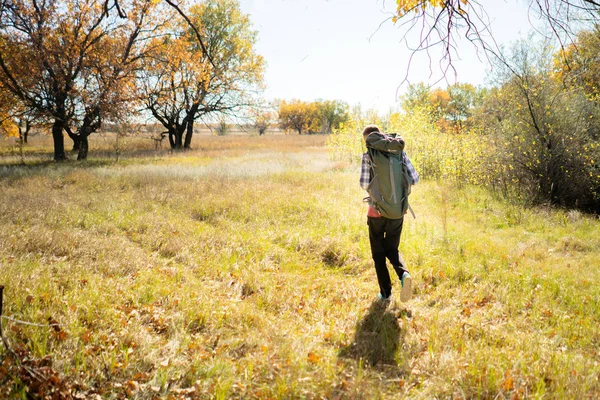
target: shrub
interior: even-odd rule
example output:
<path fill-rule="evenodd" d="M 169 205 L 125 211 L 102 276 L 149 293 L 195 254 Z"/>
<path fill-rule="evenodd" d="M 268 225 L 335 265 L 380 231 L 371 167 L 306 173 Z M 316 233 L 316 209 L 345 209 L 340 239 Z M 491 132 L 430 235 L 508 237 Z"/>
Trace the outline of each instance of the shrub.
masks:
<path fill-rule="evenodd" d="M 600 111 L 598 105 L 587 98 L 581 89 L 565 89 L 564 85 L 552 75 L 552 60 L 550 51 L 543 46 L 533 47 L 528 42 L 520 42 L 513 47 L 511 55 L 507 59 L 501 87 L 494 95 L 496 120 L 485 121 L 492 131 L 496 142 L 495 162 L 502 167 L 495 181 L 504 188 L 512 188 L 523 197 L 534 202 L 545 202 L 575 208 L 597 208 L 600 204 L 600 172 L 596 161 L 600 159 L 600 152 L 598 148 Z"/>

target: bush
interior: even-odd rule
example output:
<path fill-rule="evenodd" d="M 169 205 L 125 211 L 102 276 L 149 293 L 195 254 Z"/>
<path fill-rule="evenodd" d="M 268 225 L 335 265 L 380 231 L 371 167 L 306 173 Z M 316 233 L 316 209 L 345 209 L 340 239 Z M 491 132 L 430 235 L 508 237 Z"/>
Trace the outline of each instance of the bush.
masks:
<path fill-rule="evenodd" d="M 480 110 L 480 115 L 494 115 L 488 119 L 481 118 L 468 133 L 450 134 L 440 132 L 432 122 L 431 111 L 426 108 L 416 108 L 409 114 L 392 114 L 386 123 L 387 131 L 399 133 L 406 141 L 406 151 L 422 179 L 450 181 L 457 185 L 472 184 L 484 186 L 505 197 L 531 203 L 547 203 L 600 212 L 600 151 L 599 134 L 600 108 L 581 92 L 565 92 L 563 88 L 547 76 L 535 75 L 525 82 L 510 80 L 498 90 L 490 92 L 490 98 L 482 107 L 493 105 L 493 114 Z M 328 142 L 334 159 L 358 163 L 365 149 L 362 134 L 363 126 L 377 121 L 368 121 L 355 116 L 352 120 L 333 133 Z"/>
<path fill-rule="evenodd" d="M 392 114 L 387 122 L 388 131 L 400 134 L 406 141 L 406 152 L 420 175 L 421 179 L 444 180 L 451 180 L 459 184 L 469 183 L 476 184 L 486 184 L 493 179 L 493 173 L 490 161 L 491 144 L 488 138 L 474 133 L 450 135 L 442 133 L 435 128 L 428 113 L 428 109 L 417 109 L 409 115 Z M 362 130 L 369 122 L 355 118 L 350 122 L 334 132 L 328 143 L 335 159 L 356 162 L 360 161 L 361 155 L 365 150 L 362 135 Z"/>
<path fill-rule="evenodd" d="M 588 99 L 582 89 L 567 89 L 554 75 L 551 54 L 544 46 L 532 47 L 530 43 L 522 42 L 514 46 L 511 56 L 507 58 L 510 68 L 505 66 L 506 70 L 500 88 L 493 95 L 495 120 L 483 121 L 483 125 L 491 128 L 496 144 L 495 164 L 502 166 L 495 181 L 500 186 L 514 191 L 527 200 L 538 203 L 545 202 L 572 208 L 597 209 L 600 205 L 600 173 L 597 163 L 600 158 L 599 143 L 600 135 L 600 110 L 597 103 Z"/>

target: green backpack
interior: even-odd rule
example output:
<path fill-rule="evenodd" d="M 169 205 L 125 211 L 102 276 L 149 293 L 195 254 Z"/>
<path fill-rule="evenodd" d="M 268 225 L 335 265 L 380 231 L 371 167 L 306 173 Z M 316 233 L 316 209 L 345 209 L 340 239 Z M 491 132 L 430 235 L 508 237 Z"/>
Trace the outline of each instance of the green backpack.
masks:
<path fill-rule="evenodd" d="M 384 134 L 375 132 L 370 134 L 366 140 L 367 151 L 370 157 L 371 179 L 367 190 L 370 196 L 370 204 L 383 216 L 390 219 L 398 219 L 403 218 L 408 208 L 408 196 L 410 192 L 410 186 L 402 154 L 405 143 L 403 139 L 393 134 Z"/>

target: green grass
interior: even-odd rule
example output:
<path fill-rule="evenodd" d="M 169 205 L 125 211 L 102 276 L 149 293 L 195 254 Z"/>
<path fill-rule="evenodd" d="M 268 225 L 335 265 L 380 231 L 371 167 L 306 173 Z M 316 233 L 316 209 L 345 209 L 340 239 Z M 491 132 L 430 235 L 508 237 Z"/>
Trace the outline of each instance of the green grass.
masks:
<path fill-rule="evenodd" d="M 60 322 L 59 329 L 26 326 L 3 320 L 5 336 L 28 366 L 52 378 L 39 385 L 0 350 L 0 397 L 22 398 L 27 390 L 40 398 L 58 393 L 105 398 L 403 398 L 597 398 L 600 394 L 600 221 L 577 212 L 540 208 L 528 209 L 497 199 L 479 187 L 456 188 L 436 182 L 424 182 L 413 188 L 412 203 L 418 219 L 406 218 L 400 249 L 415 280 L 415 298 L 408 303 L 393 302 L 386 308 L 374 302 L 378 289 L 369 251 L 363 193 L 358 186 L 358 166 L 330 162 L 321 137 L 281 137 L 211 138 L 194 152 L 140 156 L 115 163 L 101 157 L 82 164 L 10 166 L 0 170 L 0 284 L 5 285 L 4 315 L 37 323 Z"/>

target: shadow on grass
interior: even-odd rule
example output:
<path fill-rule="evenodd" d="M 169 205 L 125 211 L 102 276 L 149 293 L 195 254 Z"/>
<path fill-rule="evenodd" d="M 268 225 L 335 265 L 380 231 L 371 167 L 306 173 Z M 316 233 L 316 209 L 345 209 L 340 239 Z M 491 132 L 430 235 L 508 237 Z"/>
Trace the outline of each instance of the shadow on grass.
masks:
<path fill-rule="evenodd" d="M 24 175 L 28 176 L 46 173 L 48 169 L 57 168 L 79 170 L 99 167 L 116 166 L 124 166 L 130 163 L 151 163 L 157 158 L 182 154 L 186 154 L 183 152 L 176 152 L 168 150 L 142 150 L 124 151 L 119 155 L 119 159 L 117 162 L 114 151 L 106 151 L 100 150 L 90 154 L 88 159 L 81 161 L 77 160 L 77 154 L 72 152 L 67 152 L 67 159 L 63 161 L 57 162 L 53 160 L 53 153 L 49 152 L 30 153 L 24 158 L 24 162 L 19 158 L 13 155 L 7 158 L 3 158 L 2 152 L 0 152 L 0 178 L 14 177 L 18 178 Z"/>
<path fill-rule="evenodd" d="M 376 299 L 371 305 L 369 309 L 362 319 L 358 322 L 353 342 L 340 350 L 339 357 L 346 358 L 361 359 L 370 366 L 397 365 L 396 354 L 404 339 L 405 333 L 401 328 L 398 321 L 403 315 L 409 315 L 408 311 L 397 308 L 389 303 L 384 303 Z"/>

